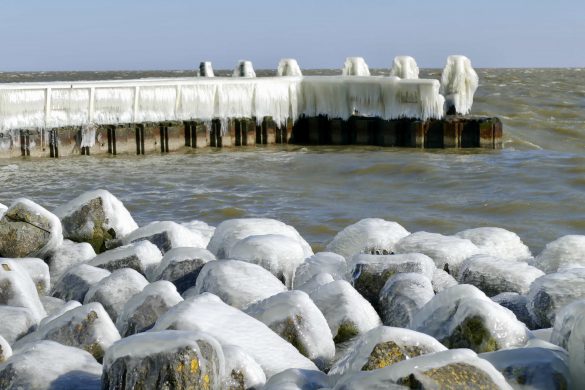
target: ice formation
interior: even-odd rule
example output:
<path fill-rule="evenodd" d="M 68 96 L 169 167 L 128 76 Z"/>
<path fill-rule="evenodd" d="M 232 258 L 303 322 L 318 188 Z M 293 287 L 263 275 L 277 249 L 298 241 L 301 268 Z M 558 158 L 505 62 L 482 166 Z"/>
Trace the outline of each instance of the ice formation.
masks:
<path fill-rule="evenodd" d="M 327 375 L 320 371 L 304 369 L 291 368 L 283 371 L 271 377 L 267 382 L 263 390 L 299 390 L 328 389 L 332 382 Z"/>
<path fill-rule="evenodd" d="M 260 365 L 243 349 L 234 345 L 222 345 L 225 358 L 225 384 L 230 388 L 239 388 L 238 386 L 246 389 L 263 388 L 266 381 L 266 376 Z"/>
<path fill-rule="evenodd" d="M 585 388 L 585 375 L 582 374 L 585 372 L 585 314 L 582 310 L 583 314 L 576 316 L 576 320 L 573 326 L 573 328 L 568 340 L 569 364 L 574 389 L 581 389 Z"/>
<path fill-rule="evenodd" d="M 199 220 L 192 220 L 192 221 L 181 223 L 181 225 L 187 228 L 193 232 L 201 236 L 205 244 L 204 247 L 207 247 L 208 244 L 215 231 L 215 227 L 211 226 L 204 222 Z"/>
<path fill-rule="evenodd" d="M 206 249 L 190 247 L 179 247 L 166 252 L 158 266 L 152 271 L 149 278 L 152 281 L 161 280 L 167 280 L 173 282 L 177 288 L 180 294 L 194 286 L 197 278 L 202 267 L 210 261 L 216 260 L 215 256 Z"/>
<path fill-rule="evenodd" d="M 442 291 L 447 288 L 451 287 L 458 284 L 457 280 L 443 269 L 435 268 L 431 281 L 433 287 L 434 293 L 438 293 Z"/>
<path fill-rule="evenodd" d="M 408 327 L 414 315 L 429 301 L 434 297 L 434 291 L 430 280 L 422 274 L 416 273 L 398 273 L 387 280 L 380 292 L 378 305 L 380 315 L 385 326 Z"/>
<path fill-rule="evenodd" d="M 214 77 L 214 72 L 212 67 L 212 63 L 209 61 L 204 61 L 200 63 L 199 68 L 199 76 L 202 77 Z"/>
<path fill-rule="evenodd" d="M 293 286 L 296 289 L 303 289 L 303 286 L 317 275 L 326 273 L 330 275 L 333 280 L 345 279 L 348 272 L 347 263 L 344 257 L 335 253 L 329 252 L 320 252 L 308 258 L 296 269 Z"/>
<path fill-rule="evenodd" d="M 398 56 L 394 58 L 390 76 L 398 77 L 402 79 L 419 79 L 419 69 L 416 62 L 414 58 L 409 56 Z"/>
<path fill-rule="evenodd" d="M 139 241 L 134 243 L 109 250 L 101 254 L 90 260 L 87 264 L 93 266 L 106 269 L 112 272 L 118 269 L 127 268 L 131 268 L 146 276 L 148 274 L 159 265 L 162 259 L 162 254 L 155 245 L 148 241 Z"/>
<path fill-rule="evenodd" d="M 464 56 L 458 55 L 453 55 L 448 57 L 446 65 L 442 72 L 441 83 L 441 93 L 445 96 L 447 111 L 453 106 L 456 113 L 465 115 L 469 113 L 472 107 L 474 94 L 478 87 L 479 79 L 477 74 L 471 65 L 471 61 Z"/>
<path fill-rule="evenodd" d="M 51 253 L 46 260 L 49 266 L 50 277 L 52 281 L 56 281 L 70 268 L 78 264 L 83 263 L 95 257 L 96 255 L 95 251 L 89 243 L 78 243 L 68 240 L 63 240 L 63 244 Z"/>
<path fill-rule="evenodd" d="M 41 259 L 37 258 L 20 258 L 16 260 L 16 261 L 20 267 L 28 273 L 36 287 L 39 296 L 43 296 L 49 294 L 50 288 L 50 279 L 49 268 L 47 264 Z"/>
<path fill-rule="evenodd" d="M 80 302 L 72 300 L 65 303 L 53 312 L 49 312 L 47 309 L 47 305 L 44 305 L 45 309 L 49 314 L 40 321 L 39 326 L 42 327 L 49 322 L 69 311 L 81 306 Z"/>
<path fill-rule="evenodd" d="M 243 77 L 252 78 L 256 77 L 256 74 L 254 70 L 252 62 L 247 60 L 240 60 L 236 66 L 233 72 L 233 77 Z"/>
<path fill-rule="evenodd" d="M 342 70 L 342 76 L 370 76 L 369 68 L 365 61 L 363 57 L 347 57 Z"/>
<path fill-rule="evenodd" d="M 550 337 L 550 342 L 563 348 L 568 350 L 568 341 L 576 323 L 581 317 L 585 316 L 585 299 L 575 301 L 565 306 L 557 313 Z"/>
<path fill-rule="evenodd" d="M 85 296 L 88 290 L 103 279 L 111 274 L 108 270 L 103 269 L 85 264 L 80 264 L 67 270 L 54 284 L 52 291 L 53 296 L 67 301 L 72 300 L 83 302 Z"/>
<path fill-rule="evenodd" d="M 2 217 L 5 212 L 8 208 L 7 206 L 1 203 L 0 204 L 0 218 Z"/>
<path fill-rule="evenodd" d="M 10 306 L 23 307 L 30 310 L 36 322 L 38 322 L 47 314 L 41 302 L 35 285 L 26 269 L 19 264 L 18 260 L 0 258 L 0 304 Z"/>
<path fill-rule="evenodd" d="M 39 320 L 34 315 L 32 310 L 24 307 L 9 306 L 4 304 L 0 304 L 0 318 L 3 318 L 0 322 L 0 334 L 8 343 L 12 345 L 19 339 L 36 329 Z"/>
<path fill-rule="evenodd" d="M 530 329 L 534 329 L 535 327 L 533 319 L 528 310 L 527 303 L 528 305 L 528 300 L 526 295 L 521 295 L 517 293 L 513 292 L 504 292 L 490 298 L 497 303 L 511 311 L 515 314 L 516 318 L 522 322 Z"/>
<path fill-rule="evenodd" d="M 10 345 L 6 339 L 0 335 L 0 364 L 1 364 L 12 355 L 12 349 Z"/>
<path fill-rule="evenodd" d="M 533 265 L 547 273 L 553 273 L 565 269 L 585 267 L 585 235 L 566 235 L 552 242 L 548 243 L 544 249 L 534 260 Z"/>
<path fill-rule="evenodd" d="M 335 279 L 331 274 L 327 273 L 318 273 L 301 285 L 295 287 L 296 290 L 300 290 L 310 294 L 314 291 L 320 287 L 336 280 L 341 280 L 339 279 Z"/>
<path fill-rule="evenodd" d="M 146 240 L 150 241 L 154 244 L 164 253 L 174 248 L 181 247 L 189 247 L 204 248 L 208 241 L 200 234 L 181 225 L 171 221 L 156 221 L 135 230 L 122 239 L 126 244 L 142 240 Z"/>
<path fill-rule="evenodd" d="M 482 227 L 480 228 L 468 229 L 455 234 L 455 236 L 472 241 L 479 249 L 481 253 L 508 260 L 519 261 L 527 261 L 533 257 L 528 247 L 524 244 L 516 233 L 497 227 Z"/>
<path fill-rule="evenodd" d="M 277 70 L 277 76 L 294 76 L 298 77 L 302 76 L 301 70 L 296 60 L 290 58 L 280 59 Z"/>

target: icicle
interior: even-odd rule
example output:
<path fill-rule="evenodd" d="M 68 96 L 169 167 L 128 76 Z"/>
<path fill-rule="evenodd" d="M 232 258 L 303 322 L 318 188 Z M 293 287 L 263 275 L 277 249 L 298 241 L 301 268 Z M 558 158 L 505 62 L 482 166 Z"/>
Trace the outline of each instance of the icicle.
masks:
<path fill-rule="evenodd" d="M 469 113 L 472 107 L 474 94 L 477 89 L 479 81 L 478 76 L 472 67 L 470 61 L 467 57 L 459 55 L 453 55 L 448 57 L 447 62 L 442 74 L 441 81 L 441 93 L 446 97 L 446 112 L 453 114 L 455 113 L 464 115 Z"/>
<path fill-rule="evenodd" d="M 281 59 L 278 65 L 277 76 L 302 76 L 301 70 L 296 60 L 294 59 Z"/>
<path fill-rule="evenodd" d="M 404 79 L 419 79 L 419 69 L 414 58 L 409 56 L 398 56 L 394 58 L 392 69 L 390 75 Z"/>
<path fill-rule="evenodd" d="M 345 62 L 344 67 L 342 71 L 342 75 L 347 76 L 370 76 L 370 72 L 368 66 L 365 61 L 363 57 L 348 57 Z"/>
<path fill-rule="evenodd" d="M 244 60 L 240 60 L 233 72 L 233 77 L 256 77 L 256 74 L 253 68 L 252 62 L 250 61 Z"/>
<path fill-rule="evenodd" d="M 205 61 L 200 63 L 199 68 L 199 76 L 202 77 L 215 77 L 211 62 L 209 61 Z"/>
<path fill-rule="evenodd" d="M 82 137 L 80 147 L 93 147 L 95 144 L 97 126 L 93 124 L 88 124 L 83 126 L 82 125 L 81 133 Z"/>

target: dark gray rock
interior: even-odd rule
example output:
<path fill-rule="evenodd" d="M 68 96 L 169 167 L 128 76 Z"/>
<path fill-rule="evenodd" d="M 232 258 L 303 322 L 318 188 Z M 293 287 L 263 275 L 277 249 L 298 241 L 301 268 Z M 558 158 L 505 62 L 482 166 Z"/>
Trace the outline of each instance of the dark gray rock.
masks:
<path fill-rule="evenodd" d="M 98 255 L 86 264 L 109 270 L 111 272 L 119 269 L 126 268 L 130 268 L 135 270 L 145 276 L 153 269 L 158 266 L 162 258 L 160 250 L 153 244 L 148 241 L 142 241 L 109 250 Z"/>
<path fill-rule="evenodd" d="M 208 262 L 216 259 L 214 255 L 206 249 L 189 247 L 173 248 L 163 256 L 162 260 L 156 269 L 152 272 L 151 280 L 166 280 L 172 282 L 176 287 L 178 292 L 181 294 L 195 285 L 197 278 L 202 267 Z"/>
<path fill-rule="evenodd" d="M 495 296 L 491 298 L 493 301 L 510 310 L 516 315 L 517 319 L 521 321 L 530 329 L 535 329 L 535 325 L 529 312 L 527 306 L 528 300 L 526 296 L 517 293 L 511 292 L 505 292 Z"/>
<path fill-rule="evenodd" d="M 54 284 L 52 292 L 52 296 L 62 299 L 66 301 L 73 300 L 83 302 L 85 296 L 91 287 L 96 284 L 104 278 L 110 275 L 110 271 L 85 264 L 81 264 L 71 268 Z"/>

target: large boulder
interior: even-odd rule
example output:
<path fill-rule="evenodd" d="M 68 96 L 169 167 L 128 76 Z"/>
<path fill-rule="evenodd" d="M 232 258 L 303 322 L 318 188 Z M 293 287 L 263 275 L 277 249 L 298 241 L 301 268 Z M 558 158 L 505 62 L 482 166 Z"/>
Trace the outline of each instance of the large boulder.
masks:
<path fill-rule="evenodd" d="M 4 305 L 0 305 L 0 334 L 8 343 L 12 345 L 19 339 L 36 329 L 38 321 L 31 309 Z"/>
<path fill-rule="evenodd" d="M 162 280 L 166 280 L 172 282 L 176 287 L 178 292 L 182 293 L 195 285 L 198 275 L 205 264 L 216 259 L 214 255 L 206 249 L 190 247 L 179 247 L 171 250 L 165 253 L 160 263 L 152 272 L 149 279 L 153 281 Z"/>
<path fill-rule="evenodd" d="M 63 304 L 57 308 L 50 312 L 49 311 L 47 316 L 43 318 L 39 324 L 39 326 L 43 326 L 47 323 L 55 319 L 56 318 L 61 316 L 67 312 L 81 306 L 81 303 L 77 301 L 69 301 L 67 302 L 63 302 Z M 42 298 L 49 298 L 56 299 L 62 301 L 57 298 L 46 296 Z M 47 308 L 46 304 L 43 305 Z"/>
<path fill-rule="evenodd" d="M 221 346 L 213 337 L 202 332 L 196 332 L 173 330 L 167 330 L 159 332 L 150 332 L 138 334 L 122 339 L 109 348 L 104 358 L 102 381 L 102 389 L 175 389 L 179 390 L 198 389 L 209 389 L 218 390 L 222 388 L 222 380 L 224 376 L 224 358 Z"/>
<path fill-rule="evenodd" d="M 0 220 L 0 257 L 12 257 L 16 258 L 23 257 L 45 257 L 53 250 L 60 246 L 63 240 L 62 227 L 58 217 L 48 211 L 39 205 L 25 198 L 20 198 L 15 201 L 6 211 Z"/>
<path fill-rule="evenodd" d="M 318 274 L 323 273 L 327 273 L 335 280 L 341 280 L 345 279 L 348 272 L 347 263 L 344 257 L 332 252 L 320 252 L 308 258 L 296 268 L 293 284 L 293 289 L 304 289 L 303 286 Z"/>
<path fill-rule="evenodd" d="M 110 240 L 118 239 L 129 234 L 138 227 L 134 220 L 121 201 L 109 192 L 101 189 L 84 193 L 54 210 L 63 225 L 63 234 L 65 238 L 77 242 L 89 242 L 97 253 L 103 252 L 106 248 L 106 243 Z"/>
<path fill-rule="evenodd" d="M 18 259 L 14 259 L 29 275 L 34 283 L 39 296 L 43 296 L 49 294 L 51 282 L 49 267 L 42 259 L 36 258 L 20 258 Z"/>
<path fill-rule="evenodd" d="M 469 240 L 475 244 L 479 249 L 480 253 L 494 257 L 512 261 L 525 261 L 533 257 L 529 249 L 522 241 L 516 233 L 497 227 L 482 227 L 480 228 L 468 229 L 454 234 L 458 237 Z"/>
<path fill-rule="evenodd" d="M 569 339 L 577 322 L 579 321 L 580 317 L 585 316 L 585 299 L 580 299 L 582 300 L 575 301 L 563 307 L 556 315 L 554 326 L 552 329 L 549 341 L 554 344 L 568 350 Z"/>
<path fill-rule="evenodd" d="M 96 254 L 93 248 L 90 244 L 85 242 L 81 243 L 76 243 L 70 240 L 63 240 L 63 244 L 50 253 L 46 260 L 49 267 L 50 276 L 51 280 L 56 281 L 70 268 L 74 266 L 88 261 L 96 256 Z"/>
<path fill-rule="evenodd" d="M 222 345 L 225 358 L 225 377 L 223 382 L 225 387 L 229 390 L 254 389 L 262 389 L 266 381 L 266 376 L 262 368 L 248 353 L 238 346 L 232 345 Z"/>
<path fill-rule="evenodd" d="M 548 243 L 541 253 L 534 259 L 533 265 L 548 274 L 571 268 L 585 268 L 585 235 L 566 235 Z"/>
<path fill-rule="evenodd" d="M 211 226 L 204 222 L 199 220 L 191 220 L 193 221 L 184 222 L 180 224 L 185 227 L 194 233 L 201 237 L 204 243 L 206 248 L 213 235 L 216 227 Z"/>
<path fill-rule="evenodd" d="M 0 258 L 0 305 L 4 305 L 28 308 L 34 316 L 35 322 L 39 322 L 47 314 L 41 302 L 34 282 L 25 268 L 19 264 L 18 260 Z"/>
<path fill-rule="evenodd" d="M 202 235 L 172 221 L 156 221 L 139 228 L 126 236 L 122 241 L 125 244 L 135 243 L 141 241 L 146 240 L 157 246 L 163 254 L 174 248 L 185 247 L 205 248 L 208 241 Z"/>
<path fill-rule="evenodd" d="M 55 284 L 52 289 L 52 296 L 66 301 L 75 300 L 81 302 L 83 302 L 85 296 L 91 287 L 98 283 L 103 279 L 109 276 L 111 273 L 107 270 L 95 267 L 85 264 L 80 264 L 67 270 Z"/>
<path fill-rule="evenodd" d="M 408 327 L 414 315 L 429 301 L 435 296 L 431 282 L 426 276 L 418 273 L 400 273 L 393 276 L 388 280 L 380 291 L 378 307 L 384 325 L 398 327 Z"/>
<path fill-rule="evenodd" d="M 504 292 L 490 298 L 493 300 L 493 301 L 506 308 L 514 313 L 517 319 L 524 323 L 529 329 L 535 329 L 535 325 L 533 320 L 527 307 L 528 301 L 527 297 L 514 292 Z"/>
<path fill-rule="evenodd" d="M 438 293 L 450 287 L 454 286 L 458 284 L 457 280 L 447 272 L 442 269 L 435 268 L 431 281 L 433 288 L 434 293 Z"/>
<path fill-rule="evenodd" d="M 318 273 L 306 282 L 294 289 L 306 292 L 306 293 L 310 294 L 314 291 L 322 286 L 334 281 L 334 277 L 328 273 Z"/>
<path fill-rule="evenodd" d="M 153 244 L 147 241 L 142 241 L 109 250 L 98 255 L 86 264 L 105 269 L 111 272 L 124 268 L 130 268 L 135 270 L 145 276 L 160 264 L 162 257 L 160 250 Z"/>

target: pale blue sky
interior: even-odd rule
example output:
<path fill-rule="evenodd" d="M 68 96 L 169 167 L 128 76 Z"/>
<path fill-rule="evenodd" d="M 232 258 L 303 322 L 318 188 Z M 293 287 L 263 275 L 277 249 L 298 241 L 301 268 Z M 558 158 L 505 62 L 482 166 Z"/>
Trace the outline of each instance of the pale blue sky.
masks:
<path fill-rule="evenodd" d="M 585 67 L 585 0 L 579 0 L 488 0 L 433 0 L 365 0 L 361 1 L 327 0 L 294 0 L 287 2 L 260 0 L 209 0 L 204 2 L 182 0 L 0 0 L 0 71 L 57 70 L 107 70 L 192 69 L 202 60 L 212 60 L 215 69 L 231 69 L 240 58 L 252 60 L 256 68 L 274 68 L 281 57 L 292 57 L 298 60 L 302 68 L 340 68 L 346 56 L 364 56 L 370 67 L 387 68 L 395 55 L 413 55 L 421 67 L 442 67 L 448 54 L 467 54 L 475 67 Z"/>

